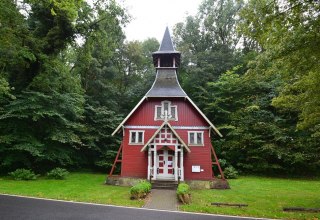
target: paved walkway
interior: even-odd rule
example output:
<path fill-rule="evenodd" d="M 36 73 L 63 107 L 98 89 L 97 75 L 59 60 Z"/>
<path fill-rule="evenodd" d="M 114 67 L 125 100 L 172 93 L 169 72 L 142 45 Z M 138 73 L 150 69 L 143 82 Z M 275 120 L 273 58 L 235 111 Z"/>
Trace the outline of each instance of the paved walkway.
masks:
<path fill-rule="evenodd" d="M 178 201 L 177 199 L 176 190 L 160 189 L 152 189 L 148 199 L 144 208 L 155 209 L 166 210 L 170 210 L 174 211 L 178 210 Z"/>

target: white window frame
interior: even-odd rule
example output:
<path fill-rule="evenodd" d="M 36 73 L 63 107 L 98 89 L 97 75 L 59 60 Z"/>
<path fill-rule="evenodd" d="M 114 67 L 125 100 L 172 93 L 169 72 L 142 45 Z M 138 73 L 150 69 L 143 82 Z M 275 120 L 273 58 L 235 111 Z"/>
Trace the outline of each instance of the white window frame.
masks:
<path fill-rule="evenodd" d="M 188 145 L 191 146 L 204 146 L 204 131 L 188 131 Z M 197 140 L 197 134 L 199 134 L 200 132 L 201 136 L 202 143 L 198 143 Z M 192 144 L 191 141 L 190 137 L 193 132 L 194 137 L 193 135 L 193 138 L 194 140 Z"/>
<path fill-rule="evenodd" d="M 130 131 L 129 140 L 129 144 L 132 145 L 143 145 L 144 143 L 144 132 L 146 131 L 142 130 L 130 130 L 129 133 Z M 132 134 L 135 133 L 136 133 L 136 138 L 135 142 L 132 142 Z M 138 142 L 139 138 L 137 137 L 139 137 L 139 133 L 142 133 L 142 142 Z"/>
<path fill-rule="evenodd" d="M 168 101 L 166 100 L 161 102 L 161 105 L 155 105 L 155 109 L 154 118 L 155 121 L 162 120 L 164 120 L 164 115 L 165 113 L 164 106 L 166 102 L 168 105 L 168 116 L 171 116 L 171 108 L 174 108 L 175 110 L 175 118 L 168 118 L 168 120 L 177 121 L 178 121 L 178 109 L 177 105 L 173 105 L 172 106 L 171 101 Z M 159 119 L 157 116 L 157 111 L 158 107 L 161 107 L 161 116 Z"/>

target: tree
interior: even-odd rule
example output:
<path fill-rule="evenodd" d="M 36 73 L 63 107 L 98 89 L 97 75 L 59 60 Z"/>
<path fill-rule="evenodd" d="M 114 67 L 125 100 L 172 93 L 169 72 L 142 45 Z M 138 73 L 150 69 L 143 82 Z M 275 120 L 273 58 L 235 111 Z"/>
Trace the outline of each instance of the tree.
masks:
<path fill-rule="evenodd" d="M 221 75 L 217 82 L 209 82 L 205 88 L 204 92 L 205 102 L 205 111 L 224 135 L 223 139 L 215 139 L 214 144 L 221 156 L 234 166 L 242 171 L 248 172 L 273 174 L 304 174 L 311 173 L 317 170 L 319 159 L 319 150 L 314 139 L 308 137 L 308 132 L 302 131 L 297 132 L 295 128 L 297 117 L 288 111 L 282 112 L 278 112 L 272 105 L 272 99 L 277 96 L 277 89 L 282 83 L 281 78 L 274 76 L 269 76 L 249 74 L 238 74 L 240 68 L 237 67 L 233 70 Z"/>
<path fill-rule="evenodd" d="M 320 66 L 318 61 L 320 57 L 319 50 L 315 49 L 319 46 L 319 28 L 320 24 L 319 13 L 320 5 L 315 1 L 298 1 L 294 0 L 280 1 L 259 1 L 251 0 L 241 12 L 242 22 L 240 28 L 243 34 L 259 43 L 263 49 L 263 53 L 261 53 L 251 67 L 250 72 L 269 74 L 275 75 L 278 74 L 282 76 L 284 83 L 279 89 L 279 95 L 272 100 L 274 106 L 285 111 L 291 111 L 299 114 L 299 120 L 297 124 L 298 129 L 312 131 L 314 137 L 319 137 L 320 121 L 320 95 L 319 85 L 320 79 Z"/>
<path fill-rule="evenodd" d="M 113 31 L 105 40 L 104 46 L 108 47 L 111 54 L 116 51 L 117 45 L 113 37 L 119 33 L 122 37 L 122 22 L 125 22 L 124 11 L 112 1 L 96 1 L 92 7 L 85 2 L 79 0 L 51 1 L 34 0 L 26 1 L 21 5 L 15 5 L 12 0 L 1 1 L 1 7 L 6 9 L 0 12 L 2 29 L 1 43 L 1 49 L 4 53 L 0 60 L 1 69 L 0 86 L 2 107 L 0 111 L 0 150 L 1 172 L 21 167 L 32 168 L 41 171 L 45 171 L 55 166 L 92 166 L 92 159 L 86 154 L 92 146 L 88 137 L 96 131 L 96 135 L 92 139 L 99 143 L 112 142 L 108 136 L 102 134 L 102 129 L 112 129 L 117 118 L 112 111 L 98 105 L 93 112 L 91 106 L 101 102 L 109 104 L 107 96 L 94 99 L 87 98 L 94 96 L 99 97 L 99 88 L 93 88 L 100 83 L 91 86 L 87 86 L 92 82 L 87 78 L 89 71 L 81 73 L 73 71 L 79 63 L 75 63 L 69 46 L 76 45 L 76 39 L 91 40 L 97 39 L 101 33 L 96 30 L 104 26 Z M 101 159 L 106 152 L 102 150 L 96 159 Z M 21 7 L 26 8 L 24 17 L 20 12 Z M 92 131 L 90 125 L 96 125 L 96 130 Z M 100 52 L 100 59 L 105 59 Z M 107 58 L 113 56 L 106 53 Z M 97 76 L 100 72 L 94 72 Z M 82 56 L 84 62 L 86 57 Z M 103 122 L 107 123 L 103 127 Z"/>
<path fill-rule="evenodd" d="M 175 35 L 175 41 L 178 48 L 182 53 L 183 58 L 182 63 L 182 67 L 180 71 L 180 76 L 183 88 L 187 91 L 200 107 L 202 107 L 201 94 L 199 88 L 204 87 L 207 81 L 216 81 L 220 75 L 239 63 L 240 53 L 238 53 L 236 46 L 241 38 L 236 32 L 236 25 L 238 21 L 237 13 L 243 5 L 242 1 L 238 1 L 230 0 L 226 1 L 218 0 L 205 0 L 200 6 L 197 16 L 188 16 L 185 22 L 177 24 L 174 31 Z"/>

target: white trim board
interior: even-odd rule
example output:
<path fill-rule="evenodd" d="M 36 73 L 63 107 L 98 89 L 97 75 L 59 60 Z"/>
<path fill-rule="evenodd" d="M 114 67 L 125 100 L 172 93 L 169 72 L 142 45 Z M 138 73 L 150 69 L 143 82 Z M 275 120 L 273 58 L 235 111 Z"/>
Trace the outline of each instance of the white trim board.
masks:
<path fill-rule="evenodd" d="M 213 129 L 220 137 L 224 137 L 223 136 L 219 131 L 212 123 L 196 105 L 187 95 L 185 98 L 186 99 L 187 99 L 200 114 Z M 147 97 L 145 95 L 139 102 L 127 116 L 119 125 L 112 134 L 112 136 L 116 134 L 119 130 L 129 118 L 136 110 Z"/>
<path fill-rule="evenodd" d="M 171 126 L 176 130 L 207 130 L 211 127 L 205 126 Z M 138 125 L 124 125 L 126 126 L 122 126 L 126 129 L 157 129 L 161 126 L 150 126 L 140 125 L 142 126 Z"/>

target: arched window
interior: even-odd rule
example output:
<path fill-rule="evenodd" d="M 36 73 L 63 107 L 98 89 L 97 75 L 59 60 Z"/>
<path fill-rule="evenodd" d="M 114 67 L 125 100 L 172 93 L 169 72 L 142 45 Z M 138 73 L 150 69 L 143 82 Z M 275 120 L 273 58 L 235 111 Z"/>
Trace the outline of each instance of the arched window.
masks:
<path fill-rule="evenodd" d="M 177 105 L 171 105 L 173 104 L 169 101 L 163 101 L 162 100 L 161 105 L 155 105 L 155 115 L 154 120 L 164 120 L 166 116 L 168 120 L 173 120 L 178 121 Z"/>

